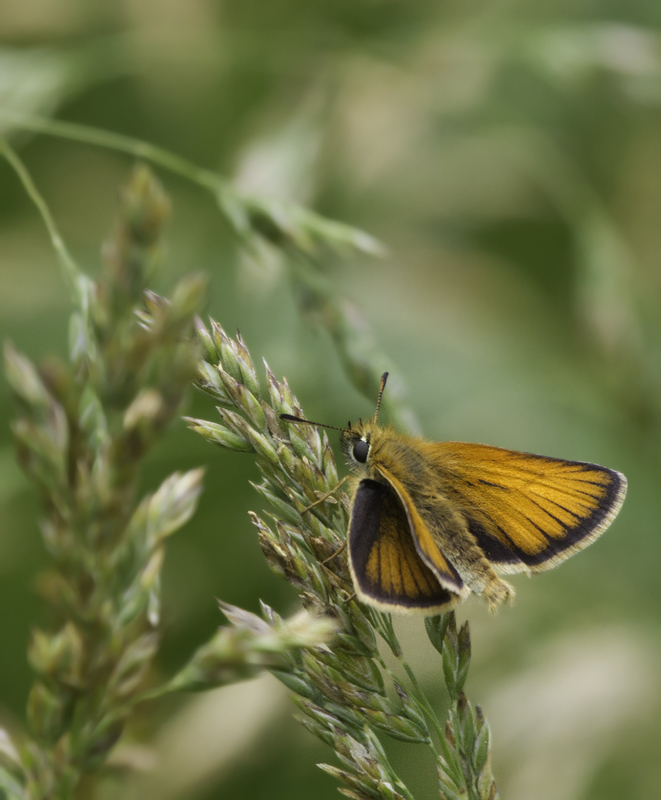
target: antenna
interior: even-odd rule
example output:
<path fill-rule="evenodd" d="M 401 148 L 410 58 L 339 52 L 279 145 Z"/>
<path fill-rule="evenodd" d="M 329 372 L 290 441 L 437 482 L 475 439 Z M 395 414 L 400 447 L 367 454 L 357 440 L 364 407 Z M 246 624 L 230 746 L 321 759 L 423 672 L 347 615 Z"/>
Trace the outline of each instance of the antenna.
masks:
<path fill-rule="evenodd" d="M 343 428 L 313 421 L 285 413 L 280 414 L 280 418 L 287 421 L 312 425 L 318 427 L 322 427 L 343 432 L 351 431 L 351 422 L 349 421 L 347 428 Z M 375 413 L 374 418 L 374 422 L 377 422 L 378 414 L 380 409 L 382 397 L 386 384 L 389 373 L 385 371 L 381 378 L 380 386 Z"/>
<path fill-rule="evenodd" d="M 380 386 L 374 418 L 374 422 L 376 423 L 381 404 L 383 394 L 386 384 L 389 373 L 388 372 L 384 372 L 381 378 Z"/>
<path fill-rule="evenodd" d="M 345 432 L 347 429 L 342 428 L 312 421 L 284 413 L 280 415 L 281 419 L 292 422 L 303 423 L 335 430 L 342 432 Z"/>

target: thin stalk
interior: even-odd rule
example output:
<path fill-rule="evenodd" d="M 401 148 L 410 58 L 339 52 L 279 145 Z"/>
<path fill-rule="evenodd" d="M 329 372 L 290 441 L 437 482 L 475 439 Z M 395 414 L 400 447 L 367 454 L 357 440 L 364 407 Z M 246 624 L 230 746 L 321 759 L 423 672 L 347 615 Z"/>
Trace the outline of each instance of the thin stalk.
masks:
<path fill-rule="evenodd" d="M 0 151 L 17 174 L 26 192 L 37 208 L 43 220 L 52 244 L 62 268 L 65 281 L 76 305 L 82 308 L 85 302 L 81 284 L 81 280 L 84 276 L 71 255 L 61 235 L 46 203 L 33 181 L 23 162 L 4 137 L 0 137 Z"/>
<path fill-rule="evenodd" d="M 444 734 L 444 730 L 430 702 L 419 683 L 415 674 L 403 655 L 403 651 L 394 630 L 391 615 L 380 615 L 384 628 L 379 631 L 391 650 L 393 654 L 405 671 L 411 682 L 416 698 L 422 707 L 440 739 L 443 740 Z M 387 669 L 385 663 L 381 660 L 383 667 Z M 391 671 L 387 670 L 391 675 Z"/>
<path fill-rule="evenodd" d="M 99 146 L 125 153 L 158 165 L 169 171 L 187 178 L 192 181 L 213 191 L 229 187 L 228 183 L 215 173 L 200 167 L 173 153 L 143 140 L 116 133 L 74 123 L 52 120 L 0 109 L 0 116 L 14 122 L 22 128 L 36 132 L 44 133 L 57 137 Z"/>

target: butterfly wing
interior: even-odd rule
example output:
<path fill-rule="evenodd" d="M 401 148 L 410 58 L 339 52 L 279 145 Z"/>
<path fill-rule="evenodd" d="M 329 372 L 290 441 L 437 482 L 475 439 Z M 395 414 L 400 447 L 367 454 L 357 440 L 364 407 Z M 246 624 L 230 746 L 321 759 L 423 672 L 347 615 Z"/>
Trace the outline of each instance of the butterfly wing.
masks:
<path fill-rule="evenodd" d="M 476 444 L 445 442 L 425 445 L 430 449 L 429 456 L 436 465 L 448 496 L 458 503 L 472 533 L 488 558 L 499 571 L 507 573 L 541 571 L 552 568 L 596 539 L 612 522 L 621 508 L 626 493 L 627 481 L 621 473 L 590 463 L 569 461 Z"/>
<path fill-rule="evenodd" d="M 406 513 L 396 493 L 389 486 L 365 478 L 358 485 L 352 504 L 348 539 L 350 568 L 358 597 L 384 611 L 410 611 L 431 614 L 444 612 L 456 604 L 462 597 L 442 587 L 435 574 L 417 554 Z M 458 584 L 463 588 L 460 577 L 455 573 Z M 454 571 L 448 564 L 446 569 Z"/>
<path fill-rule="evenodd" d="M 382 464 L 378 464 L 377 472 L 385 479 L 398 498 L 404 511 L 415 549 L 422 560 L 433 573 L 444 588 L 463 597 L 470 593 L 455 568 L 446 558 L 422 517 L 409 493 L 402 482 Z"/>

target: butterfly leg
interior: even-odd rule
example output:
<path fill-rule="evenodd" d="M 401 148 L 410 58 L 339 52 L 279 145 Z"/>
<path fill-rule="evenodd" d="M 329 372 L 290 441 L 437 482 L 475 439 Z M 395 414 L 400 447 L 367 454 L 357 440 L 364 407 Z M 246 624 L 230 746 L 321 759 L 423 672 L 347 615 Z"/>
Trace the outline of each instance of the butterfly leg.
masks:
<path fill-rule="evenodd" d="M 347 480 L 349 476 L 345 476 L 328 492 L 318 499 L 306 507 L 301 513 L 302 514 L 309 512 L 312 508 L 321 503 L 325 501 L 335 493 L 343 483 Z"/>
<path fill-rule="evenodd" d="M 325 565 L 343 552 L 347 545 L 346 539 L 335 552 L 321 562 L 322 565 Z"/>

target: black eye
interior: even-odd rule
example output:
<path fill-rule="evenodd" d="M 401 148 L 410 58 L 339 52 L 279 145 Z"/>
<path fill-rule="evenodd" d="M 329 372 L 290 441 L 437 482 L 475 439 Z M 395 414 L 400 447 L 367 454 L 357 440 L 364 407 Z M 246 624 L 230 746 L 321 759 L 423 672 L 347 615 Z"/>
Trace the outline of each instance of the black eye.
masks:
<path fill-rule="evenodd" d="M 370 449 L 368 443 L 362 440 L 360 440 L 354 445 L 353 452 L 354 458 L 359 462 L 364 464 L 367 460 L 368 454 Z"/>

